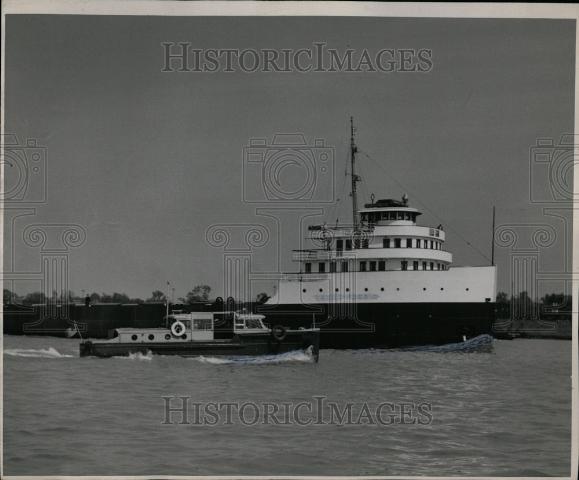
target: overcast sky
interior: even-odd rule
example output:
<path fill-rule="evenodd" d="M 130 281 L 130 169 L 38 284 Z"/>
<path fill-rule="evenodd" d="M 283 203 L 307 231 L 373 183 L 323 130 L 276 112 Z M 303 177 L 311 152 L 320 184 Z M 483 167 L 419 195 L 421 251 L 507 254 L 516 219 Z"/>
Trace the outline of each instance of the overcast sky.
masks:
<path fill-rule="evenodd" d="M 204 233 L 213 224 L 263 224 L 271 233 L 268 244 L 253 251 L 254 271 L 293 270 L 290 249 L 300 247 L 299 218 L 316 210 L 256 214 L 256 205 L 242 201 L 243 148 L 251 138 L 272 138 L 273 134 L 302 132 L 309 143 L 321 138 L 334 149 L 335 205 L 326 205 L 325 215 L 305 221 L 349 222 L 349 197 L 343 187 L 348 156 L 349 118 L 353 114 L 357 128 L 362 204 L 373 192 L 377 198 L 397 198 L 408 192 L 411 205 L 426 211 L 420 219 L 423 225 L 446 225 L 447 245 L 458 265 L 486 265 L 490 256 L 492 204 L 497 207 L 497 224 L 551 224 L 559 236 L 552 246 L 541 251 L 540 271 L 564 272 L 565 230 L 561 219 L 545 216 L 541 205 L 530 203 L 530 149 L 538 137 L 555 137 L 573 131 L 575 25 L 572 21 L 513 20 L 322 18 L 214 18 L 46 16 L 8 16 L 6 22 L 6 132 L 37 139 L 47 150 L 48 201 L 32 216 L 17 222 L 19 230 L 29 223 L 74 223 L 86 227 L 87 243 L 70 254 L 70 286 L 73 291 L 121 292 L 144 298 L 171 279 L 179 297 L 198 283 L 207 283 L 220 295 L 223 278 L 223 250 L 207 244 Z M 311 48 L 314 42 L 325 42 L 329 48 L 378 51 L 384 48 L 430 48 L 434 67 L 427 73 L 244 73 L 163 73 L 163 42 L 189 42 L 197 48 Z M 38 251 L 15 242 L 15 270 L 38 271 Z M 510 289 L 510 251 L 498 248 L 499 290 Z M 39 290 L 38 284 L 15 285 L 18 291 Z M 332 190 L 324 183 L 318 193 L 326 199 Z M 271 292 L 271 281 L 253 287 Z M 253 187 L 258 174 L 246 169 Z M 562 290 L 554 283 L 542 289 Z"/>

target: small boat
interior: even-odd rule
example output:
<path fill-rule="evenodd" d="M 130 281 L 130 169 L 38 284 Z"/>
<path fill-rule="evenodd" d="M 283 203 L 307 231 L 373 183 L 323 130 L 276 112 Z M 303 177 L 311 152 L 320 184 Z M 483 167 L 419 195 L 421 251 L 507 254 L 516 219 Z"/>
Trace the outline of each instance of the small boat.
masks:
<path fill-rule="evenodd" d="M 319 356 L 319 328 L 301 328 L 293 330 L 280 325 L 269 328 L 263 323 L 264 315 L 233 312 L 198 312 L 188 313 L 174 312 L 165 317 L 165 326 L 158 328 L 118 328 L 111 331 L 110 338 L 103 340 L 85 340 L 80 343 L 80 357 L 92 356 L 101 357 L 125 356 L 138 353 L 144 354 L 173 355 L 188 357 L 204 355 L 209 356 L 232 356 L 247 355 L 252 356 L 278 354 L 294 351 L 310 351 L 316 363 Z"/>

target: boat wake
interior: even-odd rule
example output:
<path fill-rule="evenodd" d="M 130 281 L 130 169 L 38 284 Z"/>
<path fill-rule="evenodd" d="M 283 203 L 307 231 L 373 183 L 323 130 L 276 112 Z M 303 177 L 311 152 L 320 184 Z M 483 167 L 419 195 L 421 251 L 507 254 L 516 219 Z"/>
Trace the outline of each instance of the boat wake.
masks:
<path fill-rule="evenodd" d="M 6 355 L 18 357 L 39 358 L 70 358 L 76 356 L 74 355 L 62 354 L 52 347 L 47 348 L 49 349 L 8 349 L 4 350 L 4 354 Z"/>
<path fill-rule="evenodd" d="M 490 352 L 493 350 L 493 337 L 487 334 L 483 334 L 461 342 L 442 345 L 434 345 L 411 347 L 400 349 L 397 351 L 414 352 L 435 352 L 446 353 L 455 352 L 459 353 Z"/>
<path fill-rule="evenodd" d="M 310 347 L 304 351 L 294 351 L 281 354 L 273 355 L 247 356 L 213 357 L 200 356 L 192 358 L 201 363 L 207 364 L 220 365 L 232 364 L 237 365 L 265 365 L 272 364 L 295 363 L 315 363 L 315 358 L 312 352 L 312 347 Z"/>
<path fill-rule="evenodd" d="M 153 359 L 153 355 L 151 351 L 148 351 L 146 355 L 140 352 L 132 353 L 131 353 L 127 356 L 120 356 L 114 358 L 116 358 L 128 360 L 145 361 L 150 361 Z"/>

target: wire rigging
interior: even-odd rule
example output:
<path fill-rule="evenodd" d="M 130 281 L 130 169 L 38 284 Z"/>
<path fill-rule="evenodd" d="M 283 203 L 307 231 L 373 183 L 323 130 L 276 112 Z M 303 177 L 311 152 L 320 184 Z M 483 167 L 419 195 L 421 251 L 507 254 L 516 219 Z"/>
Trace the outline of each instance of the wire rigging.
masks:
<path fill-rule="evenodd" d="M 378 161 L 373 158 L 365 151 L 358 151 L 370 160 L 377 166 L 388 174 L 388 177 L 392 179 L 403 191 L 408 191 L 425 210 L 444 224 L 447 225 L 450 230 L 467 245 L 478 253 L 489 262 L 492 260 L 478 248 L 469 241 L 445 219 L 442 218 L 433 211 L 423 202 L 420 199 L 414 192 L 407 188 L 393 176 L 391 172 L 386 170 Z"/>

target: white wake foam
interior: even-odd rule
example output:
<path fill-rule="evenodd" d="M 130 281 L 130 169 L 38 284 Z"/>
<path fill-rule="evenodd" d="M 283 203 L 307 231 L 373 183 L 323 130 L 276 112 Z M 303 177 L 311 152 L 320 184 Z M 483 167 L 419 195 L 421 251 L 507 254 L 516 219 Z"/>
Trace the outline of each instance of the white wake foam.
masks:
<path fill-rule="evenodd" d="M 140 352 L 131 353 L 127 356 L 121 356 L 115 358 L 134 360 L 141 361 L 150 361 L 153 359 L 153 355 L 151 351 L 148 351 L 146 355 Z"/>
<path fill-rule="evenodd" d="M 312 347 L 305 350 L 293 351 L 275 355 L 247 356 L 210 357 L 202 356 L 194 357 L 194 360 L 207 364 L 219 365 L 228 364 L 251 365 L 277 364 L 284 363 L 311 363 L 316 362 L 312 351 Z"/>
<path fill-rule="evenodd" d="M 62 354 L 52 347 L 47 348 L 49 349 L 5 349 L 4 352 L 5 355 L 20 357 L 39 358 L 69 358 L 74 357 L 74 355 Z"/>

